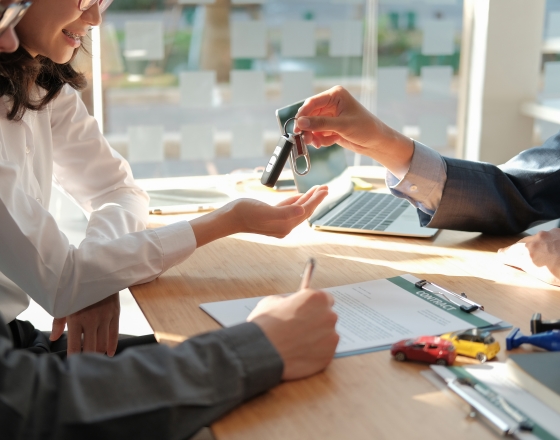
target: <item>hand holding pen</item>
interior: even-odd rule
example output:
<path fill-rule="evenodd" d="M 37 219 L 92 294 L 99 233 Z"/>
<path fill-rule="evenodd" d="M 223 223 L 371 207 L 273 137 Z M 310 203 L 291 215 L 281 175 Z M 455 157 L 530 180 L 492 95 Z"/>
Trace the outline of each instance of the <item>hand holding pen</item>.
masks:
<path fill-rule="evenodd" d="M 282 377 L 285 380 L 296 379 L 308 376 L 325 368 L 332 360 L 339 338 L 335 328 L 337 316 L 333 309 L 334 299 L 329 293 L 308 288 L 315 263 L 314 259 L 309 259 L 304 269 L 299 291 L 289 296 L 273 295 L 267 297 L 260 301 L 249 316 L 247 320 L 259 325 L 265 334 L 282 358 L 284 365 Z"/>

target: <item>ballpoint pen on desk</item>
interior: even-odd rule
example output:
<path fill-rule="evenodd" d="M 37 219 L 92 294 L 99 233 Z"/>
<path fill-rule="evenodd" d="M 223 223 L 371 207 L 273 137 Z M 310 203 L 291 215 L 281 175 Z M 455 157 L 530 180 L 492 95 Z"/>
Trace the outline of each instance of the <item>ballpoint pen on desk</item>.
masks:
<path fill-rule="evenodd" d="M 442 296 L 450 302 L 458 306 L 461 310 L 465 312 L 470 313 L 479 309 L 484 310 L 483 306 L 467 298 L 466 294 L 463 293 L 459 294 L 446 289 L 434 283 L 430 282 L 426 280 L 421 280 L 417 282 L 416 281 L 415 286 L 433 294 Z M 460 300 L 468 305 L 461 304 L 448 297 L 447 295 L 451 296 Z M 444 292 L 439 292 L 431 289 L 426 286 L 430 285 Z"/>
<path fill-rule="evenodd" d="M 314 258 L 309 258 L 307 261 L 302 274 L 302 279 L 298 290 L 303 290 L 309 287 L 310 282 L 313 271 L 316 263 Z"/>
<path fill-rule="evenodd" d="M 222 204 L 192 204 L 186 205 L 164 206 L 156 208 L 150 208 L 149 214 L 157 215 L 174 214 L 196 213 L 199 212 L 211 211 L 219 208 L 224 205 Z"/>

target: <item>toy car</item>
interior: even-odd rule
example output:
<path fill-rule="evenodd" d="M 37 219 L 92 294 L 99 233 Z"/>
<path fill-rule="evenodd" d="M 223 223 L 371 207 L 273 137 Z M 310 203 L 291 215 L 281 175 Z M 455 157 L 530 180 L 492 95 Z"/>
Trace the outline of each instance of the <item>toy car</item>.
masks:
<path fill-rule="evenodd" d="M 411 360 L 438 364 L 439 365 L 451 365 L 454 361 L 456 357 L 456 350 L 452 343 L 439 337 L 429 336 L 423 336 L 418 338 L 402 340 L 392 345 L 391 349 L 391 353 L 397 361 Z"/>
<path fill-rule="evenodd" d="M 477 329 L 468 330 L 444 334 L 440 338 L 451 341 L 457 350 L 457 354 L 475 358 L 482 363 L 494 358 L 500 350 L 500 346 L 498 342 L 495 341 L 490 332 Z"/>

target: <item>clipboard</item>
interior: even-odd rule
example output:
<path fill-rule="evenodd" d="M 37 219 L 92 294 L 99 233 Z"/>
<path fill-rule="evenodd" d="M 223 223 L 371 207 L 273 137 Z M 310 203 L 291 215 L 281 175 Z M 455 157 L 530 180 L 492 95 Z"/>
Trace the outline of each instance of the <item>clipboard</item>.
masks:
<path fill-rule="evenodd" d="M 470 409 L 468 416 L 481 420 L 500 435 L 523 440 L 537 440 L 560 439 L 558 432 L 555 428 L 560 424 L 560 414 L 547 407 L 535 397 L 508 380 L 505 373 L 505 364 L 496 363 L 464 367 L 449 367 L 433 365 L 429 369 L 421 374 L 438 388 L 448 390 L 467 404 Z M 503 388 L 510 387 L 512 392 L 501 393 L 497 391 L 500 387 L 492 386 L 475 374 L 469 374 L 477 371 L 481 372 L 485 370 L 496 369 L 495 376 L 500 376 Z M 540 406 L 540 410 L 529 414 L 527 410 L 529 401 L 534 407 L 536 401 Z"/>

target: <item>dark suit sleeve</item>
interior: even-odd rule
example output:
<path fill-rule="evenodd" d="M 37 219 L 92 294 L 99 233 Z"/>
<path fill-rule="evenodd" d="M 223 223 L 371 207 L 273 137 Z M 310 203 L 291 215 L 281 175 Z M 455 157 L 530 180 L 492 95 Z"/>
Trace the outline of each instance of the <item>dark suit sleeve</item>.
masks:
<path fill-rule="evenodd" d="M 491 164 L 454 159 L 444 158 L 447 168 L 447 181 L 444 188 L 441 201 L 433 217 L 418 211 L 422 225 L 437 228 L 482 232 L 499 235 L 520 233 L 535 223 L 560 218 L 560 134 L 549 139 L 544 145 L 524 151 L 505 164 L 498 167 Z"/>
<path fill-rule="evenodd" d="M 71 356 L 66 362 L 53 355 L 34 355 L 22 350 L 13 350 L 6 325 L 0 324 L 0 423 L 3 438 L 80 439 L 178 439 L 187 438 L 246 400 L 280 383 L 283 367 L 282 359 L 257 325 L 247 323 L 234 327 L 220 330 L 192 338 L 173 349 L 157 344 L 129 349 L 112 359 L 98 354 L 86 354 Z"/>

